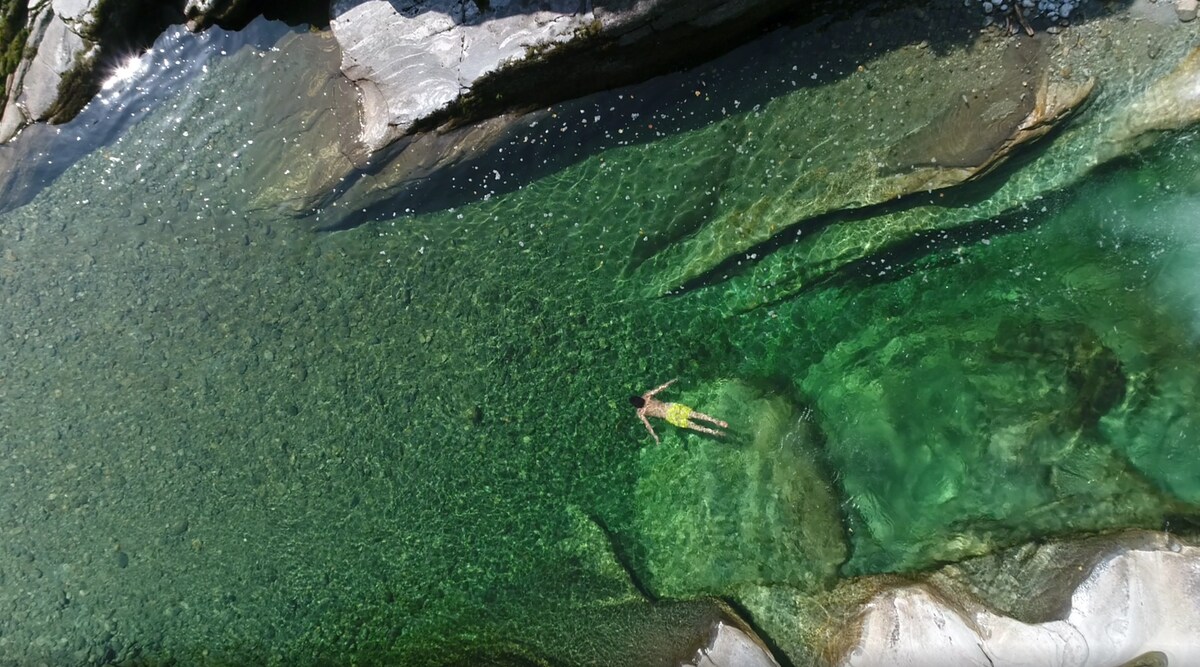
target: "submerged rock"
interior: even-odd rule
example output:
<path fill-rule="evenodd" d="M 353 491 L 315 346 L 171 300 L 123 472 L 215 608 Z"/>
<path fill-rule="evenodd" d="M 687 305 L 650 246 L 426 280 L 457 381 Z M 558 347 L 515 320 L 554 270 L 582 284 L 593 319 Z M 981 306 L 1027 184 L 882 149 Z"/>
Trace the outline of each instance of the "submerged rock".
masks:
<path fill-rule="evenodd" d="M 768 395 L 736 381 L 726 381 L 680 400 L 741 426 L 724 441 L 677 431 L 661 433 L 663 444 L 642 451 L 643 469 L 636 496 L 640 511 L 633 539 L 639 546 L 635 553 L 644 554 L 634 566 L 653 595 L 674 598 L 702 595 L 734 596 L 744 587 L 769 582 L 813 590 L 831 582 L 847 551 L 837 503 L 818 459 L 817 444 L 820 438 L 806 412 L 782 397 Z"/>
<path fill-rule="evenodd" d="M 780 151 L 759 145 L 736 117 L 722 122 L 713 139 L 736 147 L 740 155 L 722 180 L 707 186 L 720 194 L 698 228 L 694 225 L 677 234 L 666 228 L 650 233 L 656 253 L 645 258 L 646 243 L 635 246 L 627 272 L 655 296 L 743 275 L 748 278 L 729 290 L 732 310 L 743 311 L 775 303 L 888 251 L 911 256 L 927 232 L 961 227 L 1017 211 L 1038 196 L 1074 184 L 1100 164 L 1153 142 L 1162 132 L 1190 126 L 1200 112 L 1193 79 L 1200 57 L 1189 56 L 1191 31 L 1178 25 L 1147 21 L 1122 22 L 1114 16 L 1071 27 L 1072 39 L 994 40 L 984 36 L 968 47 L 940 53 L 918 45 L 884 53 L 841 79 L 797 91 L 771 102 L 761 113 L 778 119 L 771 131 L 776 144 L 794 148 L 791 160 L 766 162 Z M 1026 151 L 1028 161 L 1020 170 L 995 168 L 1040 137 L 1054 140 Z M 1118 37 L 1122 41 L 1155 43 L 1155 49 L 1114 51 L 1106 46 Z"/>
<path fill-rule="evenodd" d="M 679 281 L 715 268 L 727 269 L 730 259 L 753 253 L 765 258 L 735 272 L 728 290 L 730 309 L 740 313 L 784 301 L 826 280 L 869 274 L 923 256 L 953 229 L 981 228 L 975 236 L 986 237 L 989 230 L 1015 229 L 1031 220 L 1025 209 L 1044 196 L 1077 183 L 1098 166 L 1155 142 L 1164 132 L 1190 126 L 1200 113 L 1193 80 L 1199 58 L 1191 54 L 1190 32 L 1176 25 L 1147 21 L 1121 22 L 1122 39 L 1150 41 L 1161 47 L 1149 52 L 1133 50 L 1114 53 L 1103 49 L 1116 26 L 1103 20 L 1071 28 L 1077 36 L 1069 43 L 1052 43 L 1046 56 L 1051 80 L 1058 76 L 1069 85 L 1059 89 L 1070 98 L 1086 89 L 1069 86 L 1085 71 L 1097 78 L 1089 106 L 1053 133 L 1053 141 L 1032 152 L 1019 170 L 1003 169 L 973 186 L 914 193 L 906 199 L 861 209 L 872 200 L 854 201 L 835 211 L 824 204 L 844 186 L 853 190 L 847 158 L 836 152 L 823 157 L 812 155 L 813 166 L 784 170 L 782 176 L 797 175 L 794 189 L 767 195 L 750 192 L 757 199 L 715 213 L 702 230 L 690 238 L 670 246 L 640 266 L 636 273 L 660 293 L 679 288 Z M 855 142 L 854 133 L 828 135 L 837 128 L 823 128 L 808 140 L 818 147 L 838 142 L 855 161 L 873 153 Z M 895 124 L 879 126 L 889 117 L 881 111 L 862 114 L 886 136 L 899 132 L 907 146 L 921 135 L 901 133 Z M 907 77 L 912 71 L 911 58 L 885 58 L 900 59 L 878 78 Z M 816 103 L 803 100 L 780 101 L 793 109 L 812 107 Z M 771 236 L 760 248 L 745 243 L 757 233 Z M 745 223 L 733 233 L 718 234 L 739 216 Z M 1049 92 L 1045 99 L 1051 107 L 1056 93 Z M 923 52 L 911 54 L 919 61 L 927 57 Z M 931 63 L 922 69 L 935 72 L 937 65 Z"/>
<path fill-rule="evenodd" d="M 1095 79 L 1076 82 L 1051 79 L 1043 65 L 1039 65 L 1040 49 L 1023 49 L 1015 42 L 1005 50 L 1004 77 L 970 93 L 971 100 L 964 93 L 962 105 L 955 104 L 922 128 L 892 147 L 892 159 L 900 172 L 893 176 L 883 176 L 878 192 L 881 198 L 897 198 L 911 193 L 951 187 L 986 174 L 1009 158 L 1019 147 L 1043 137 L 1061 121 L 1079 108 L 1093 91 Z"/>
<path fill-rule="evenodd" d="M 1027 547 L 939 571 L 922 582 L 881 592 L 863 606 L 859 622 L 850 632 L 853 638 L 839 638 L 850 645 L 835 663 L 846 667 L 959 667 L 965 665 L 1008 667 L 1034 664 L 1049 667 L 1127 667 L 1135 665 L 1187 665 L 1200 663 L 1200 601 L 1195 592 L 1200 583 L 1200 549 L 1164 533 L 1136 533 L 1125 536 Z"/>
<path fill-rule="evenodd" d="M 823 218 L 841 211 L 864 210 L 914 194 L 949 188 L 986 175 L 1024 147 L 1054 130 L 1089 98 L 1096 84 L 1092 78 L 1071 76 L 1057 65 L 1051 41 L 1041 37 L 1033 39 L 980 39 L 968 47 L 943 55 L 917 45 L 887 53 L 841 80 L 773 101 L 765 112 L 783 119 L 805 119 L 775 129 L 781 143 L 796 146 L 794 162 L 770 166 L 771 178 L 791 183 L 790 187 L 764 189 L 734 185 L 722 195 L 722 204 L 698 232 L 678 241 L 637 268 L 651 294 L 662 294 L 692 283 L 728 261 L 793 228 L 810 224 L 819 231 Z M 750 136 L 739 142 L 747 157 L 731 180 L 754 184 L 766 166 L 755 163 L 759 149 Z M 736 135 L 738 120 L 728 121 Z M 874 237 L 877 230 L 863 232 Z"/>
<path fill-rule="evenodd" d="M 1188 127 L 1200 121 L 1200 48 L 1195 48 L 1169 73 L 1156 81 L 1150 86 L 1112 121 L 1106 134 L 1099 161 L 1105 161 L 1139 149 L 1153 142 L 1161 133 Z"/>

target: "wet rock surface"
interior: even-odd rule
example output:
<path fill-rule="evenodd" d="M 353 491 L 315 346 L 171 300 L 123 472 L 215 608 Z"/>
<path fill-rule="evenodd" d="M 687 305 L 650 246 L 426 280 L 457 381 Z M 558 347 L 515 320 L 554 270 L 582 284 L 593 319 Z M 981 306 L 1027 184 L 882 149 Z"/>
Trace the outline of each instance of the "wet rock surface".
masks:
<path fill-rule="evenodd" d="M 866 267 L 919 256 L 933 233 L 1011 218 L 1019 226 L 1021 208 L 1034 198 L 1077 182 L 1099 165 L 1149 145 L 1165 132 L 1195 123 L 1194 79 L 1197 59 L 1191 52 L 1191 31 L 1173 21 L 1099 19 L 1072 26 L 1068 35 L 1043 42 L 1044 53 L 1020 56 L 1019 79 L 1011 79 L 991 64 L 1019 58 L 1009 40 L 995 41 L 987 37 L 948 58 L 917 46 L 886 54 L 850 76 L 805 99 L 778 101 L 768 113 L 808 119 L 792 127 L 797 163 L 769 166 L 770 180 L 787 179 L 793 186 L 764 196 L 754 189 L 721 188 L 722 196 L 698 228 L 658 246 L 651 258 L 633 257 L 630 271 L 653 293 L 674 293 L 735 278 L 728 292 L 739 313 L 780 302 L 818 284 L 861 274 Z M 907 98 L 898 105 L 880 91 L 899 92 L 930 78 L 942 83 L 926 104 Z M 837 125 L 819 125 L 820 108 L 858 91 L 860 110 L 839 110 Z M 742 183 L 755 168 L 756 147 L 750 137 L 742 142 L 748 159 L 726 177 Z M 1153 48 L 1113 52 L 1109 47 L 1117 43 L 1153 43 Z M 966 114 L 972 95 L 988 94 L 990 104 Z M 975 167 L 934 166 L 933 159 L 981 163 Z M 1032 108 L 1014 128 L 1010 123 L 1032 100 Z M 989 82 L 1007 80 L 1000 98 Z M 992 138 L 967 149 L 975 137 Z M 1001 139 L 1001 127 L 1012 127 L 1007 139 Z M 985 131 L 954 131 L 954 127 L 981 128 Z M 728 131 L 737 137 L 735 122 Z"/>

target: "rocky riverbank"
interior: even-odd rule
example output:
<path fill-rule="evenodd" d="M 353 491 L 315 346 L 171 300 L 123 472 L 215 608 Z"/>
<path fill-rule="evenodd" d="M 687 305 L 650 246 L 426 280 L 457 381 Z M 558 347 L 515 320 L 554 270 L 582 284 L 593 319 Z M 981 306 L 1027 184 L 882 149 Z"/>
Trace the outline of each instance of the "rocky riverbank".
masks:
<path fill-rule="evenodd" d="M 818 2 L 799 7 L 781 0 L 747 0 L 699 3 L 668 0 L 622 4 L 563 1 L 545 3 L 517 1 L 427 0 L 400 2 L 345 0 L 331 3 L 323 16 L 318 2 L 291 4 L 230 0 L 189 0 L 184 7 L 159 6 L 144 0 L 44 0 L 31 4 L 26 18 L 9 9 L 15 23 L 4 35 L 26 53 L 9 77 L 7 106 L 0 127 L 0 143 L 10 140 L 24 126 L 33 122 L 62 122 L 77 113 L 121 59 L 144 49 L 167 24 L 185 21 L 196 31 L 215 24 L 238 26 L 259 13 L 332 27 L 344 53 L 344 73 L 359 86 L 362 97 L 362 148 L 367 155 L 414 131 L 472 123 L 508 111 L 531 108 L 610 87 L 640 81 L 673 68 L 699 62 L 748 39 L 776 20 L 816 15 L 825 8 Z"/>

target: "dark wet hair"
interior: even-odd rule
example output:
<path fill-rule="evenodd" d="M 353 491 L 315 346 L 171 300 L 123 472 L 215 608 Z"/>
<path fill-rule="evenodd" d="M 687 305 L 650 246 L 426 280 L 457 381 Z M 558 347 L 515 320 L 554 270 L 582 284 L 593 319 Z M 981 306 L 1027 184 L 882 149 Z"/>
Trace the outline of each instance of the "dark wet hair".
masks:
<path fill-rule="evenodd" d="M 643 397 L 638 395 L 630 396 L 629 401 L 633 406 L 640 409 L 645 406 L 645 401 Z"/>

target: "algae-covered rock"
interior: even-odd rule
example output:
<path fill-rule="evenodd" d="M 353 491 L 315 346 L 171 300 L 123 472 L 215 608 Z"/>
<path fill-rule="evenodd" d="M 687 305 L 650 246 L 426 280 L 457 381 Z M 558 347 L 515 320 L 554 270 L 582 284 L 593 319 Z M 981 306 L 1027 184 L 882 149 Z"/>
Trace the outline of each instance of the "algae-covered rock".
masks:
<path fill-rule="evenodd" d="M 729 439 L 708 438 L 675 430 L 662 433 L 662 446 L 649 446 L 642 452 L 642 472 L 636 495 L 639 510 L 634 537 L 645 559 L 637 565 L 648 588 L 657 596 L 729 595 L 745 585 L 776 581 L 799 588 L 816 588 L 831 580 L 846 554 L 839 509 L 819 462 L 820 435 L 804 410 L 786 398 L 765 393 L 729 379 L 678 399 L 730 422 Z"/>
<path fill-rule="evenodd" d="M 793 147 L 791 160 L 759 160 L 766 151 L 758 133 L 742 132 L 739 119 L 726 120 L 720 135 L 738 150 L 725 182 L 708 186 L 720 196 L 704 211 L 708 219 L 673 237 L 656 240 L 657 253 L 646 260 L 641 245 L 633 251 L 630 270 L 651 295 L 668 293 L 733 278 L 728 305 L 737 313 L 777 303 L 834 277 L 886 269 L 893 256 L 912 258 L 936 246 L 946 231 L 980 225 L 1008 231 L 1030 222 L 1025 210 L 1045 196 L 1075 184 L 1101 164 L 1145 147 L 1165 132 L 1190 126 L 1200 113 L 1194 82 L 1200 56 L 1193 54 L 1188 32 L 1150 20 L 1121 24 L 1121 39 L 1156 44 L 1153 50 L 1112 51 L 1113 27 L 1106 21 L 1072 26 L 1071 39 L 1033 40 L 1019 46 L 982 37 L 968 47 L 946 53 L 915 46 L 884 54 L 844 77 L 773 100 L 762 113 L 776 119 L 770 133 L 776 146 Z M 1025 153 L 1020 169 L 999 168 L 1019 152 Z M 930 96 L 928 81 L 939 81 Z"/>
<path fill-rule="evenodd" d="M 977 317 L 972 324 L 926 325 L 886 341 L 867 334 L 840 347 L 809 372 L 804 384 L 811 392 L 821 390 L 817 404 L 829 431 L 828 457 L 838 470 L 855 519 L 854 554 L 848 568 L 854 572 L 905 570 L 979 554 L 1034 534 L 1063 529 L 1061 518 L 1068 510 L 1074 521 L 1148 521 L 1162 512 L 1158 492 L 1128 470 L 1128 465 L 1097 431 L 1098 421 L 1124 398 L 1126 380 L 1116 356 L 1088 329 L 1035 320 Z"/>
<path fill-rule="evenodd" d="M 1081 106 L 1091 93 L 1096 82 L 1086 77 L 1068 77 L 1052 64 L 1051 45 L 1043 39 L 1014 40 L 981 40 L 946 57 L 915 46 L 888 53 L 840 80 L 816 89 L 799 91 L 771 103 L 765 113 L 780 118 L 770 135 L 785 145 L 795 145 L 792 160 L 779 164 L 757 164 L 757 139 L 747 135 L 737 144 L 746 157 L 734 172 L 734 181 L 703 228 L 642 266 L 652 293 L 663 293 L 698 279 L 731 257 L 744 253 L 791 228 L 832 213 L 879 205 L 907 195 L 951 187 L 987 174 L 1023 146 L 1043 137 Z M 755 174 L 762 173 L 783 187 L 762 188 Z M 925 85 L 931 80 L 940 81 L 936 87 Z"/>

